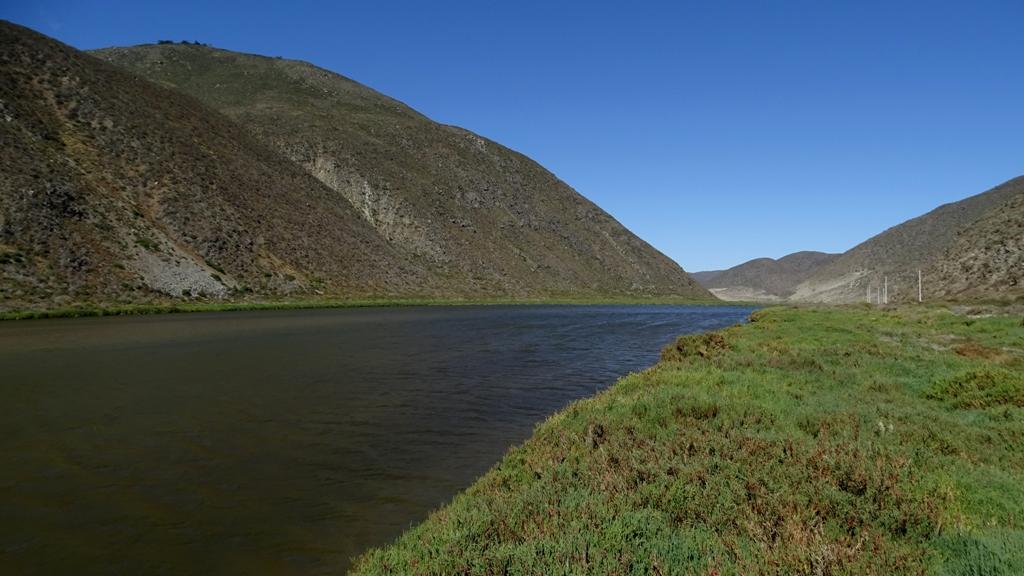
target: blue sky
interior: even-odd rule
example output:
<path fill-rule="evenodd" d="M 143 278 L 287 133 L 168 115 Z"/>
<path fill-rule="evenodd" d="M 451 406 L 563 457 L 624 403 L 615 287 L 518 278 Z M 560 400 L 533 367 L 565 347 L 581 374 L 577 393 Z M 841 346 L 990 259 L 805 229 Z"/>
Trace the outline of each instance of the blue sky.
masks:
<path fill-rule="evenodd" d="M 690 271 L 726 267 L 760 256 L 778 257 L 803 248 L 841 252 L 886 228 L 944 203 L 975 194 L 1024 172 L 1024 1 L 920 2 L 820 1 L 618 2 L 448 1 L 396 2 L 188 2 L 4 0 L 0 15 L 82 49 L 174 39 L 196 40 L 229 49 L 301 59 L 338 72 L 403 101 L 438 121 L 465 127 L 533 157 Z"/>

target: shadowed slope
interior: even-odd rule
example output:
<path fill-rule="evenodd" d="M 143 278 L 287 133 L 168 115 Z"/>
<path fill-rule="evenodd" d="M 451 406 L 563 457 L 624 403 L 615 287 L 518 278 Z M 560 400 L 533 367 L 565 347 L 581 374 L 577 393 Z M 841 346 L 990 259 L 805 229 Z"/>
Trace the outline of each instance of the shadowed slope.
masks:
<path fill-rule="evenodd" d="M 189 97 L 142 80 L 118 68 L 24 28 L 0 22 L 0 135 L 3 145 L 0 173 L 0 302 L 3 307 L 53 306 L 75 301 L 142 301 L 161 296 L 320 293 L 353 295 L 406 293 L 437 289 L 430 273 L 392 248 L 345 200 L 301 169 L 255 139 L 233 122 Z"/>

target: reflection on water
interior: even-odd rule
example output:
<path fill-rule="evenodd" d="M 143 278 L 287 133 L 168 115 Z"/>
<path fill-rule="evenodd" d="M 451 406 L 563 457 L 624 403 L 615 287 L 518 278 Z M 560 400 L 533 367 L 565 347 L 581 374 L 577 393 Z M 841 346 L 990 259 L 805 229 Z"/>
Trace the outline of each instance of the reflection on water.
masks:
<path fill-rule="evenodd" d="M 512 445 L 527 438 L 535 424 L 573 400 L 593 394 L 626 373 L 653 364 L 661 346 L 679 334 L 714 329 L 743 321 L 751 309 L 730 307 L 611 306 L 518 306 L 245 312 L 0 323 L 0 571 L 7 573 L 339 573 L 365 548 L 386 543 L 484 473 Z"/>

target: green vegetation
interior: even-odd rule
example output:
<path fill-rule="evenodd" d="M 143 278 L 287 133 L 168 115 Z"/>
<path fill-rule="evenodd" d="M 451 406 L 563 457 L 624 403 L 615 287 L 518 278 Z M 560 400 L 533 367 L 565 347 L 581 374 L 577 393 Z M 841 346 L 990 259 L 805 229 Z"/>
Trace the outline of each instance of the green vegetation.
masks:
<path fill-rule="evenodd" d="M 579 298 L 567 297 L 506 299 L 498 298 L 453 298 L 449 299 L 427 298 L 308 299 L 300 300 L 291 299 L 248 301 L 173 301 L 142 304 L 82 304 L 61 308 L 0 311 L 0 321 L 7 320 L 163 314 L 172 313 L 305 309 L 322 309 L 368 307 L 421 306 L 488 305 L 681 305 L 745 306 L 750 304 L 703 299 L 694 299 L 663 297 L 643 297 L 623 296 L 602 298 Z"/>
<path fill-rule="evenodd" d="M 150 238 L 142 235 L 136 235 L 136 243 L 143 248 L 151 252 L 159 252 L 160 250 L 159 244 Z"/>
<path fill-rule="evenodd" d="M 23 264 L 26 259 L 23 253 L 9 246 L 0 244 L 0 264 L 18 263 Z"/>
<path fill-rule="evenodd" d="M 601 395 L 576 403 L 539 426 L 530 440 L 514 449 L 484 477 L 393 545 L 367 553 L 356 565 L 356 574 L 730 574 L 739 573 L 874 574 L 1024 574 L 1024 323 L 1016 316 L 968 317 L 946 309 L 916 307 L 895 310 L 774 308 L 755 313 L 752 323 L 713 334 L 683 338 L 666 349 L 658 366 L 625 378 Z"/>

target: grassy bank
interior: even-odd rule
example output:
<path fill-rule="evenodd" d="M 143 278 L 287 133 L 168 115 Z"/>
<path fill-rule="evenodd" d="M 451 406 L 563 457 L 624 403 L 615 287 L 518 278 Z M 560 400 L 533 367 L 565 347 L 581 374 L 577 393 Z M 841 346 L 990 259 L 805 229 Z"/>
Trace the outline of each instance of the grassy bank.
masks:
<path fill-rule="evenodd" d="M 142 304 L 82 304 L 59 308 L 0 311 L 0 320 L 14 320 L 160 314 L 198 312 L 347 308 L 368 307 L 423 306 L 562 304 L 573 305 L 636 305 L 643 304 L 748 306 L 748 303 L 661 297 L 642 298 L 638 297 L 617 297 L 565 298 L 554 297 L 550 298 L 493 299 L 453 298 L 332 299 L 237 301 L 173 301 Z"/>
<path fill-rule="evenodd" d="M 779 574 L 1024 574 L 1024 326 L 1019 316 L 970 317 L 935 308 L 908 308 L 899 310 L 774 308 L 756 313 L 753 323 L 711 335 L 683 338 L 663 353 L 663 361 L 650 370 L 624 378 L 607 392 L 574 404 L 539 426 L 530 440 L 515 449 L 479 481 L 390 546 L 369 552 L 356 564 L 356 574 Z"/>

